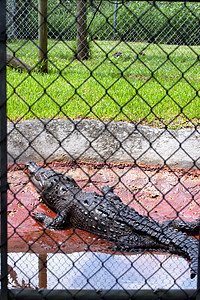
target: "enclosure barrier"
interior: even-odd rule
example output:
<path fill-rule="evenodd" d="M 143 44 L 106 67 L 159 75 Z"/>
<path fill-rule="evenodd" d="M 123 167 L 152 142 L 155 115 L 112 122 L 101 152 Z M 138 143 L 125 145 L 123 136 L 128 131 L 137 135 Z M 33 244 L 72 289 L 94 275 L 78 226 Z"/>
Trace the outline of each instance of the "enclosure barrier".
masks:
<path fill-rule="evenodd" d="M 6 156 L 7 148 L 7 126 L 6 121 L 7 123 L 6 116 L 6 1 L 1 1 L 0 4 L 0 82 L 1 80 L 0 89 L 0 149 L 0 179 L 1 185 L 0 189 L 1 197 L 0 195 L 1 203 L 1 231 L 0 229 L 1 235 L 1 299 L 7 299 L 8 295 L 7 288 L 7 187 L 7 154 Z"/>
<path fill-rule="evenodd" d="M 200 159 L 199 150 L 200 137 L 199 128 L 199 108 L 200 6 L 199 2 L 183 1 L 113 1 L 105 0 L 51 1 L 37 0 L 0 0 L 0 125 L 1 263 L 1 299 L 174 299 L 200 299 L 200 259 L 198 255 L 198 275 L 191 280 L 188 261 L 184 258 L 151 250 L 133 254 L 113 250 L 111 243 L 78 229 L 52 230 L 38 224 L 32 217 L 35 211 L 54 215 L 39 199 L 39 195 L 28 178 L 24 163 L 33 159 L 40 165 L 72 176 L 83 190 L 101 194 L 104 186 L 112 186 L 124 203 L 136 209 L 139 213 L 159 222 L 170 220 L 194 221 L 199 218 Z M 12 59 L 17 59 L 21 67 L 12 64 Z M 188 235 L 194 237 L 194 233 L 189 230 Z"/>
<path fill-rule="evenodd" d="M 149 300 L 159 298 L 164 300 L 171 299 L 171 300 L 182 299 L 184 300 L 189 298 L 190 300 L 197 299 L 193 289 L 186 292 L 179 290 L 164 291 L 160 290 L 156 291 L 146 290 L 137 291 L 137 290 L 133 291 L 129 290 L 128 292 L 120 290 L 112 291 L 114 290 L 105 291 L 101 291 L 83 290 L 78 292 L 71 290 L 69 292 L 65 290 L 45 290 L 41 291 L 31 290 L 26 289 L 21 291 L 17 290 L 13 290 L 9 294 L 9 299 L 34 299 L 38 300 L 43 299 L 51 300 L 56 299 L 60 300 L 77 299 L 102 299 L 111 300 L 116 298 L 121 300 L 126 299 L 145 299 Z"/>

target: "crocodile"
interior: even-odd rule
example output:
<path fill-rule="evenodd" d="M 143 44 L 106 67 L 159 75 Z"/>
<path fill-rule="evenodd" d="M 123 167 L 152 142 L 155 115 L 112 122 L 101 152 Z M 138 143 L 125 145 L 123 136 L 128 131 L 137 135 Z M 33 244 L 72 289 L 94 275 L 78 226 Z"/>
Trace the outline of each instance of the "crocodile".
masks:
<path fill-rule="evenodd" d="M 46 228 L 55 229 L 62 229 L 69 226 L 87 231 L 109 241 L 113 242 L 113 250 L 127 252 L 139 252 L 147 250 L 159 250 L 182 256 L 190 261 L 191 278 L 194 278 L 197 273 L 198 267 L 198 240 L 194 236 L 190 236 L 189 233 L 197 231 L 199 227 L 199 220 L 189 222 L 178 220 L 170 220 L 160 223 L 146 216 L 140 214 L 133 208 L 123 203 L 119 196 L 115 194 L 113 188 L 107 186 L 102 189 L 102 194 L 83 191 L 72 177 L 58 172 L 52 169 L 45 169 L 31 161 L 26 163 L 26 171 L 29 177 L 40 196 L 47 206 L 58 214 L 53 218 L 43 213 L 36 212 L 31 215 L 36 221 L 42 223 Z"/>

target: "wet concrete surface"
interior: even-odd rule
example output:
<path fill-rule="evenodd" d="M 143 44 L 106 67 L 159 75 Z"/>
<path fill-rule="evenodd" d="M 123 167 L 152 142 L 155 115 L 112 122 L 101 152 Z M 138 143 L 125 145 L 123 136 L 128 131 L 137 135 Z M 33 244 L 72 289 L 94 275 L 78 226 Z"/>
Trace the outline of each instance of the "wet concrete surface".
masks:
<path fill-rule="evenodd" d="M 8 259 L 10 271 L 9 276 L 9 284 L 11 288 L 36 288 L 97 288 L 160 288 L 196 288 L 196 279 L 191 280 L 188 262 L 184 259 L 174 255 L 163 253 L 129 254 L 125 256 L 121 254 L 113 255 L 111 248 L 113 244 L 84 231 L 70 228 L 58 231 L 45 229 L 30 216 L 32 212 L 43 212 L 53 217 L 56 215 L 47 206 L 40 201 L 38 194 L 26 175 L 23 165 L 13 165 L 9 167 L 8 176 L 9 187 L 8 196 L 8 246 L 9 254 Z M 101 188 L 106 185 L 114 187 L 115 192 L 119 195 L 123 202 L 133 207 L 140 213 L 160 222 L 175 218 L 190 221 L 199 218 L 200 210 L 200 170 L 189 170 L 161 167 L 126 165 L 71 163 L 58 163 L 50 163 L 47 167 L 71 175 L 85 191 L 95 191 L 101 194 Z M 88 275 L 90 280 L 86 281 Z M 116 280 L 120 275 L 120 280 Z"/>

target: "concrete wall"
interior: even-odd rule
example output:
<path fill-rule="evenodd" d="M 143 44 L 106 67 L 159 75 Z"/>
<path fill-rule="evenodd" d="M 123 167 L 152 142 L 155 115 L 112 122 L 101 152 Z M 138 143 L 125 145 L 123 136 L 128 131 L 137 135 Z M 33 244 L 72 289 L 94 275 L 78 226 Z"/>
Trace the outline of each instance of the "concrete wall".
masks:
<path fill-rule="evenodd" d="M 103 123 L 95 120 L 74 120 L 74 121 L 59 119 L 53 120 L 29 120 L 16 123 L 8 123 L 8 162 L 11 163 L 15 162 L 19 163 L 23 163 L 29 160 L 38 161 L 60 161 L 77 160 L 86 161 L 105 162 L 103 161 L 118 163 L 137 163 L 155 165 L 160 165 L 167 164 L 172 166 L 188 168 L 196 166 L 200 167 L 200 131 L 193 129 L 169 130 L 159 129 L 143 126 L 137 126 L 133 124 L 122 122 Z"/>

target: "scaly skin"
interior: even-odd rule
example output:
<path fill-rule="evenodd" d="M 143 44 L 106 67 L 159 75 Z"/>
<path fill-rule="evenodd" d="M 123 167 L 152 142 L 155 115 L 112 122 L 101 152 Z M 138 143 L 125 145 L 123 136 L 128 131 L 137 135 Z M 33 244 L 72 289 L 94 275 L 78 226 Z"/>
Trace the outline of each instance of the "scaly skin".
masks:
<path fill-rule="evenodd" d="M 114 242 L 116 250 L 131 252 L 135 252 L 143 250 L 157 249 L 171 252 L 189 258 L 191 270 L 191 279 L 197 274 L 198 264 L 198 240 L 181 231 L 193 231 L 198 228 L 199 222 L 168 221 L 160 224 L 157 222 L 141 215 L 132 208 L 124 204 L 117 195 L 113 192 L 112 188 L 106 187 L 102 188 L 103 196 L 93 192 L 84 192 L 71 177 L 58 173 L 53 170 L 46 170 L 38 166 L 33 162 L 28 162 L 26 165 L 28 173 L 32 182 L 46 204 L 58 214 L 54 219 L 42 213 L 36 213 L 33 215 L 34 219 L 44 224 L 45 228 L 60 229 L 68 225 L 87 231 L 107 240 Z"/>

